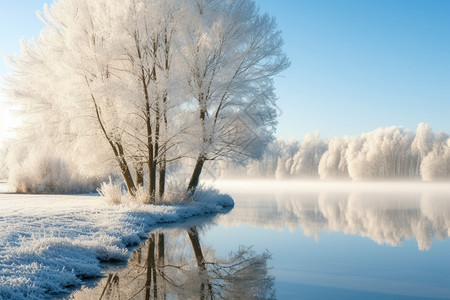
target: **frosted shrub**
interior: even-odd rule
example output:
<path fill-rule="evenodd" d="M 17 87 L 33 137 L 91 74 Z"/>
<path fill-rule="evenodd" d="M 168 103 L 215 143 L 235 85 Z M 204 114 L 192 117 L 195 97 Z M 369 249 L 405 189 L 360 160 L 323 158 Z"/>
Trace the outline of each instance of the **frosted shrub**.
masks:
<path fill-rule="evenodd" d="M 195 191 L 194 195 L 187 195 L 186 190 L 186 185 L 185 183 L 175 179 L 169 179 L 167 183 L 166 190 L 163 198 L 159 200 L 159 203 L 164 204 L 172 204 L 176 205 L 186 203 L 199 202 L 206 203 L 204 204 L 210 203 L 212 199 L 217 199 L 218 202 L 212 201 L 214 203 L 220 203 L 225 205 L 223 206 L 232 206 L 234 203 L 231 198 L 227 195 L 220 194 L 219 190 L 215 189 L 211 185 L 199 184 Z"/>
<path fill-rule="evenodd" d="M 8 155 L 8 147 L 4 145 L 0 145 L 0 180 L 2 180 L 7 179 L 9 170 L 8 169 L 7 161 L 6 158 Z"/>
<path fill-rule="evenodd" d="M 133 195 L 132 195 L 128 192 L 123 195 L 122 202 L 127 203 L 135 203 L 144 204 L 148 203 L 149 199 L 148 189 L 142 186 L 140 186 L 136 189 L 134 197 Z"/>
<path fill-rule="evenodd" d="M 218 204 L 224 207 L 230 207 L 234 206 L 234 201 L 229 195 L 225 194 L 221 194 L 219 190 L 208 185 L 200 185 L 196 190 L 189 200 L 194 202 L 201 203 L 207 206 L 214 206 Z M 214 199 L 214 201 L 210 200 Z"/>
<path fill-rule="evenodd" d="M 39 150 L 35 148 L 28 150 L 18 148 L 18 153 L 16 153 L 8 157 L 8 162 L 10 171 L 8 181 L 15 191 L 21 193 L 79 193 L 94 192 L 97 185 L 97 179 L 91 178 L 85 178 L 79 174 L 78 170 L 63 159 L 48 149 L 44 148 Z M 10 152 L 15 152 L 14 149 Z"/>
<path fill-rule="evenodd" d="M 122 194 L 121 183 L 113 182 L 113 181 L 110 176 L 108 180 L 110 181 L 101 183 L 100 189 L 96 189 L 102 197 L 103 196 L 106 202 L 112 204 L 116 205 L 121 203 L 122 201 Z"/>
<path fill-rule="evenodd" d="M 97 191 L 98 191 L 100 195 L 104 197 L 105 201 L 110 204 L 116 205 L 126 203 L 147 204 L 149 200 L 149 196 L 147 188 L 140 186 L 135 190 L 135 195 L 131 195 L 128 191 L 122 191 L 123 182 L 114 182 L 110 176 L 108 182 L 103 182 L 100 187 Z"/>
<path fill-rule="evenodd" d="M 179 204 L 187 201 L 186 196 L 186 185 L 185 183 L 175 179 L 169 179 L 167 182 L 166 187 L 166 191 L 163 198 L 161 200 L 160 198 L 160 203 L 165 204 Z"/>
<path fill-rule="evenodd" d="M 67 164 L 59 158 L 46 155 L 42 155 L 39 157 L 31 157 L 31 163 L 30 165 L 34 171 L 31 175 L 34 175 L 32 179 L 39 179 L 39 181 L 35 181 L 34 186 L 36 190 L 32 192 L 43 193 L 47 192 L 49 193 L 64 192 L 68 192 L 68 185 L 71 179 Z"/>
<path fill-rule="evenodd" d="M 10 165 L 10 172 L 8 182 L 14 188 L 16 192 L 25 193 L 69 193 L 92 192 L 96 188 L 90 184 L 95 184 L 95 180 L 84 179 L 73 170 L 68 163 L 48 150 L 42 150 L 40 151 L 29 151 L 28 155 L 24 158 L 22 156 L 23 161 L 14 163 Z"/>

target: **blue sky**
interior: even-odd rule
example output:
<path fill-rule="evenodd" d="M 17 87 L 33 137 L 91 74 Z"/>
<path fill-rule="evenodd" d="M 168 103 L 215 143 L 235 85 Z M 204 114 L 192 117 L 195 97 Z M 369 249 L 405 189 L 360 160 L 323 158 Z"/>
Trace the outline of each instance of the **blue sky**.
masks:
<path fill-rule="evenodd" d="M 429 123 L 434 130 L 443 130 L 450 133 L 450 0 L 291 0 L 256 0 L 262 11 L 267 12 L 276 18 L 285 40 L 285 49 L 292 62 L 291 67 L 276 78 L 278 105 L 282 111 L 279 122 L 277 137 L 302 139 L 305 134 L 317 130 L 325 137 L 355 135 L 381 127 L 397 125 L 415 129 L 420 122 Z M 37 35 L 43 26 L 36 16 L 36 10 L 41 9 L 46 0 L 1 0 L 0 5 L 0 51 L 9 54 L 19 53 L 19 40 L 23 37 L 27 39 Z M 7 72 L 5 64 L 0 61 L 0 74 L 4 76 Z"/>

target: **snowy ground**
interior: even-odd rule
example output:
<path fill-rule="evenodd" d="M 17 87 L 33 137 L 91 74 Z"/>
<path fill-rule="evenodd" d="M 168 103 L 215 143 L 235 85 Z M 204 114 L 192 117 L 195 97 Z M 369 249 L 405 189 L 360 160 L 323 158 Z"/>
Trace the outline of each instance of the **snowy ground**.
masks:
<path fill-rule="evenodd" d="M 139 243 L 146 235 L 151 226 L 160 223 L 181 221 L 193 216 L 220 212 L 227 206 L 232 206 L 233 202 L 229 196 L 201 197 L 196 203 L 183 206 L 158 206 L 131 204 L 127 205 L 113 206 L 106 203 L 98 195 L 34 195 L 0 194 L 0 267 L 0 299 L 20 299 L 26 297 L 30 299 L 52 298 L 66 292 L 68 288 L 79 286 L 84 278 L 101 276 L 100 261 L 125 261 L 129 255 L 127 247 Z M 0 183 L 0 190 L 5 188 Z"/>

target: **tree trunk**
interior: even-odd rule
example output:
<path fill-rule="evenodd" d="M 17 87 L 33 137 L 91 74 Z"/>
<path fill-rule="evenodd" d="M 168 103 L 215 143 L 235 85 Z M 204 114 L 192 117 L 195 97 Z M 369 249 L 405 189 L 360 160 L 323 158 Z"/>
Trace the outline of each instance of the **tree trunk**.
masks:
<path fill-rule="evenodd" d="M 150 204 L 154 204 L 155 203 L 156 183 L 156 164 L 153 158 L 153 153 L 151 156 L 150 154 L 149 171 L 149 202 Z"/>
<path fill-rule="evenodd" d="M 200 154 L 197 159 L 195 166 L 188 185 L 187 190 L 188 195 L 192 195 L 195 191 L 199 183 L 199 179 L 202 171 L 203 166 L 206 160 L 206 157 L 202 154 Z"/>
<path fill-rule="evenodd" d="M 161 280 L 160 283 L 160 294 L 162 299 L 166 299 L 166 290 L 164 281 L 165 275 L 164 269 L 165 259 L 165 237 L 164 233 L 159 233 L 158 236 L 158 247 L 157 245 L 158 251 L 158 261 L 157 265 L 158 269 L 158 274 L 159 272 Z"/>
<path fill-rule="evenodd" d="M 148 203 L 154 203 L 154 199 L 156 184 L 156 167 L 154 163 L 155 158 L 154 151 L 152 124 L 151 120 L 150 97 L 149 89 L 147 79 L 148 79 L 148 75 L 152 76 L 152 74 L 148 74 L 146 70 L 142 64 L 140 68 L 141 74 L 138 76 L 141 82 L 144 95 L 145 103 L 145 110 L 144 112 L 146 129 L 147 141 L 147 147 L 148 155 L 147 159 L 149 176 L 148 195 Z M 141 45 L 138 40 L 138 34 L 139 33 L 135 32 L 135 39 L 136 47 L 138 58 L 142 61 Z"/>
<path fill-rule="evenodd" d="M 159 197 L 161 201 L 163 197 L 165 192 L 165 185 L 166 171 L 166 167 L 165 156 L 161 159 L 164 160 L 160 163 L 159 170 Z"/>
<path fill-rule="evenodd" d="M 153 296 L 155 300 L 159 299 L 158 298 L 158 282 L 156 267 L 156 261 L 154 258 L 152 270 L 153 274 Z"/>
<path fill-rule="evenodd" d="M 136 187 L 133 180 L 129 166 L 125 159 L 125 155 L 123 147 L 121 143 L 117 142 L 115 142 L 117 150 L 115 152 L 119 161 L 119 164 L 128 190 L 131 195 L 134 196 L 136 195 Z"/>
<path fill-rule="evenodd" d="M 149 238 L 148 242 L 147 263 L 147 274 L 145 288 L 145 299 L 151 299 L 151 291 L 153 279 L 152 280 L 152 275 L 155 262 L 155 241 L 154 234 L 151 234 Z"/>
<path fill-rule="evenodd" d="M 190 239 L 194 252 L 194 253 L 199 269 L 203 271 L 206 271 L 205 259 L 204 258 L 201 247 L 198 231 L 196 227 L 192 227 L 188 229 L 188 235 Z"/>
<path fill-rule="evenodd" d="M 144 186 L 144 174 L 142 164 L 140 164 L 137 166 L 136 173 L 136 185 L 137 187 Z"/>
<path fill-rule="evenodd" d="M 199 276 L 201 280 L 200 291 L 200 299 L 205 299 L 209 298 L 213 299 L 212 286 L 210 282 L 209 277 L 206 266 L 206 262 L 203 255 L 202 251 L 198 232 L 196 227 L 192 227 L 188 229 L 188 235 L 191 241 L 197 263 L 199 270 Z M 206 287 L 208 288 L 206 291 Z"/>
<path fill-rule="evenodd" d="M 136 187 L 133 180 L 131 173 L 125 161 L 121 160 L 119 162 L 123 177 L 128 190 L 131 195 L 134 196 L 136 195 Z"/>
<path fill-rule="evenodd" d="M 166 143 L 162 143 L 162 150 L 163 154 L 161 160 L 159 168 L 159 196 L 162 201 L 163 196 L 164 198 L 165 188 L 166 171 L 167 163 L 167 152 Z M 165 54 L 164 59 L 165 59 L 165 63 L 164 67 L 168 75 L 170 71 L 170 66 L 169 62 L 170 58 L 170 42 L 167 30 L 167 27 L 165 27 L 164 32 L 164 50 Z M 168 127 L 167 109 L 168 93 L 168 89 L 166 88 L 163 94 L 162 100 L 163 100 L 162 114 L 164 127 L 164 132 L 166 136 L 167 141 Z"/>
<path fill-rule="evenodd" d="M 152 148 L 153 152 L 151 156 L 150 163 L 151 164 L 150 177 L 149 191 L 150 195 L 150 203 L 154 204 L 156 201 L 156 183 L 157 169 L 158 165 L 157 162 L 159 154 L 160 125 L 160 114 L 159 101 L 158 96 L 153 102 L 154 106 L 153 108 L 155 117 L 154 130 L 154 135 Z M 156 65 L 154 61 L 150 77 L 153 82 L 157 83 L 157 78 Z M 155 59 L 157 56 L 157 38 L 153 42 L 152 54 Z M 146 99 L 150 99 L 148 93 L 148 89 L 147 91 Z M 148 106 L 148 114 L 150 114 L 150 110 Z M 147 100 L 147 103 L 150 103 L 149 100 Z M 150 117 L 148 120 L 150 121 Z"/>
<path fill-rule="evenodd" d="M 102 119 L 100 109 L 93 94 L 91 92 L 91 98 L 95 107 L 96 117 L 102 132 L 104 136 L 108 142 L 115 155 L 115 157 L 118 162 L 128 190 L 132 196 L 135 196 L 136 187 L 133 180 L 130 170 L 126 161 L 124 157 L 124 150 L 122 144 L 116 141 L 113 141 L 109 135 L 106 129 Z M 90 88 L 89 82 L 86 76 L 86 82 L 89 88 Z"/>

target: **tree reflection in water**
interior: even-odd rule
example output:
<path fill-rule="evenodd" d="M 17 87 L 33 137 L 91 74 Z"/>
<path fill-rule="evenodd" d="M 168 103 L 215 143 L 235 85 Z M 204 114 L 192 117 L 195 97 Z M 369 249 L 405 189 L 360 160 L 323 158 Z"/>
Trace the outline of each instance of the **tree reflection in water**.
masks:
<path fill-rule="evenodd" d="M 268 274 L 267 261 L 270 257 L 269 253 L 256 254 L 251 247 L 241 247 L 235 252 L 230 253 L 227 258 L 218 258 L 212 248 L 202 247 L 198 228 L 194 226 L 187 229 L 174 229 L 163 232 L 150 233 L 147 241 L 133 253 L 126 270 L 116 273 L 111 273 L 93 290 L 87 289 L 76 292 L 71 298 L 76 299 L 214 299 L 275 299 L 274 278 Z"/>

